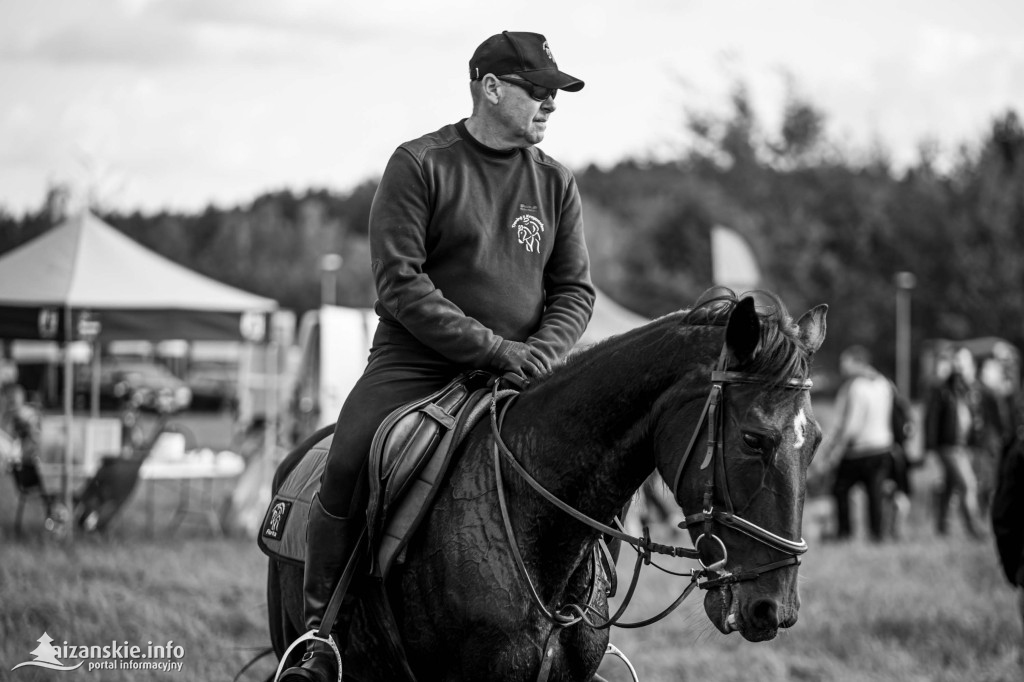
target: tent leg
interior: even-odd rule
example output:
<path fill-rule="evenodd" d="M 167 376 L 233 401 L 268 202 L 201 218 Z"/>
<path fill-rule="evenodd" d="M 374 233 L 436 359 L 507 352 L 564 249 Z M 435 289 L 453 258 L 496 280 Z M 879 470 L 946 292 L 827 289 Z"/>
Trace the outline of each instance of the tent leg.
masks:
<path fill-rule="evenodd" d="M 71 352 L 72 326 L 72 308 L 68 305 L 64 310 L 64 389 L 63 394 L 65 437 L 65 443 L 62 479 L 62 494 L 69 517 L 66 527 L 66 537 L 69 543 L 74 540 L 74 507 L 72 483 L 73 451 L 73 364 Z"/>

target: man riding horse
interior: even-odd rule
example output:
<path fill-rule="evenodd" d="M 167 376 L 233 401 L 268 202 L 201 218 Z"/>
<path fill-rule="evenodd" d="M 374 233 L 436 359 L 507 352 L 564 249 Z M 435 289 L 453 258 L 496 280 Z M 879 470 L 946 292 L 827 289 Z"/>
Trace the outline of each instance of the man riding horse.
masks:
<path fill-rule="evenodd" d="M 546 372 L 572 348 L 589 322 L 594 301 L 578 191 L 572 172 L 534 146 L 543 140 L 558 90 L 579 91 L 585 83 L 559 70 L 543 34 L 505 31 L 482 42 L 469 61 L 473 108 L 470 117 L 401 145 L 391 156 L 374 198 L 369 221 L 372 266 L 378 297 L 375 309 L 380 318 L 367 366 L 340 412 L 318 494 L 309 511 L 303 591 L 305 628 L 319 630 L 330 598 L 364 528 L 367 493 L 367 457 L 375 431 L 388 414 L 403 405 L 436 392 L 469 368 L 514 373 L 528 379 Z M 326 642 L 311 640 L 300 665 L 286 670 L 281 679 L 290 682 L 336 680 L 338 675 L 336 657 Z M 345 640 L 353 598 L 344 601 L 334 631 Z"/>

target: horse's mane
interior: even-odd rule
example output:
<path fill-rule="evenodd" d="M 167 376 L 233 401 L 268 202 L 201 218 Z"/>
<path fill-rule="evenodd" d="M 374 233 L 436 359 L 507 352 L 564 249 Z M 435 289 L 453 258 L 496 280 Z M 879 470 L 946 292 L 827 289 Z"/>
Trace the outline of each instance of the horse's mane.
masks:
<path fill-rule="evenodd" d="M 754 291 L 742 295 L 755 297 L 756 309 L 760 319 L 760 340 L 752 357 L 733 365 L 728 369 L 763 376 L 768 384 L 781 384 L 793 379 L 806 380 L 810 372 L 810 356 L 799 337 L 799 330 L 779 297 L 769 291 Z M 574 364 L 587 355 L 615 345 L 627 343 L 636 334 L 671 330 L 683 326 L 725 326 L 741 297 L 725 287 L 714 287 L 701 296 L 692 308 L 674 312 L 654 320 L 641 328 L 602 341 L 580 353 L 575 353 L 567 360 L 567 364 Z"/>
<path fill-rule="evenodd" d="M 754 297 L 757 314 L 761 319 L 760 340 L 752 356 L 730 369 L 763 376 L 770 383 L 783 383 L 793 379 L 806 380 L 810 373 L 811 357 L 800 338 L 799 329 L 778 296 L 770 291 L 758 290 L 742 295 Z M 695 325 L 724 326 L 741 298 L 731 290 L 723 287 L 717 287 L 705 293 L 693 308 L 682 313 L 684 324 Z"/>

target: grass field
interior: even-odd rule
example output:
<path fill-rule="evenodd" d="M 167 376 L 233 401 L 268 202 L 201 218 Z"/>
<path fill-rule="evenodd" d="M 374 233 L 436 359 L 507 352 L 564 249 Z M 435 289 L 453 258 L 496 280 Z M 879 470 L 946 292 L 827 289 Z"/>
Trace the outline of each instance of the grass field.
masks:
<path fill-rule="evenodd" d="M 0 680 L 173 680 L 226 681 L 269 642 L 265 622 L 265 559 L 250 539 L 216 539 L 205 525 L 188 523 L 172 536 L 160 523 L 150 538 L 144 519 L 144 496 L 138 495 L 125 510 L 125 518 L 105 536 L 80 538 L 69 548 L 45 537 L 37 504 L 32 506 L 25 522 L 27 537 L 12 537 L 13 485 L 0 479 Z M 935 537 L 919 499 L 905 541 L 876 546 L 858 539 L 844 544 L 813 542 L 801 569 L 802 605 L 799 622 L 770 643 L 750 644 L 735 635 L 722 636 L 709 624 L 697 595 L 666 620 L 642 630 L 615 630 L 611 640 L 630 658 L 645 682 L 688 680 L 705 682 L 762 681 L 1018 681 L 1024 678 L 1019 662 L 1022 636 L 1015 595 L 1000 573 L 991 542 L 971 542 L 958 531 L 943 539 Z M 59 645 L 164 644 L 169 640 L 181 648 L 181 672 L 106 670 L 55 673 L 34 667 L 10 670 L 19 663 L 30 661 L 44 631 Z M 684 585 L 680 579 L 649 570 L 644 577 L 627 621 L 649 616 L 671 601 Z M 612 681 L 630 679 L 623 664 L 609 659 L 600 672 Z M 159 519 L 176 501 L 174 490 L 155 489 Z M 259 662 L 245 680 L 262 679 L 273 670 L 268 660 Z M 625 552 L 620 567 L 624 576 L 633 561 Z M 665 538 L 669 528 L 653 528 L 656 539 Z"/>

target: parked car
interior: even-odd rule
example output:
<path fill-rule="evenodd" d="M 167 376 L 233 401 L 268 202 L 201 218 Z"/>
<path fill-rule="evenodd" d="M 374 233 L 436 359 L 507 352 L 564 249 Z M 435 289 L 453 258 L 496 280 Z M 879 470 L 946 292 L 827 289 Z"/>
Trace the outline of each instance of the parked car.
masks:
<path fill-rule="evenodd" d="M 192 393 L 191 408 L 195 410 L 210 410 L 233 409 L 237 403 L 238 377 L 238 369 L 237 364 L 213 361 L 192 361 L 186 374 L 186 382 Z"/>
<path fill-rule="evenodd" d="M 152 411 L 178 412 L 188 408 L 192 400 L 192 391 L 186 384 L 163 365 L 148 360 L 107 357 L 100 363 L 99 390 L 100 408 L 105 409 L 114 409 L 122 407 L 127 399 L 133 399 L 141 410 Z M 85 366 L 75 384 L 76 400 L 87 406 L 91 389 L 90 367 Z"/>

